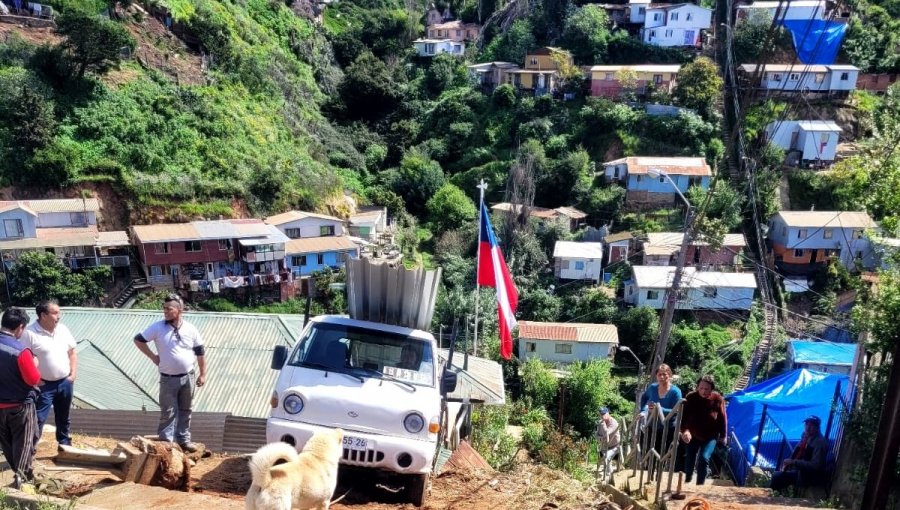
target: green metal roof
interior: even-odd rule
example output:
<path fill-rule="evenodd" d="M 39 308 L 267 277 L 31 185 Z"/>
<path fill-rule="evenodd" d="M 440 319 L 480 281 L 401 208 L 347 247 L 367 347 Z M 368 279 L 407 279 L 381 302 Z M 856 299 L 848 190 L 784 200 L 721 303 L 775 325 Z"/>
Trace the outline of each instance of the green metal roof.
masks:
<path fill-rule="evenodd" d="M 208 367 L 207 385 L 195 391 L 194 410 L 198 412 L 225 412 L 240 416 L 265 418 L 269 412 L 269 399 L 277 373 L 270 368 L 272 348 L 276 345 L 292 346 L 299 335 L 302 317 L 264 314 L 201 312 L 185 312 L 185 318 L 199 329 L 205 345 Z M 62 321 L 72 332 L 78 342 L 79 371 L 75 389 L 75 398 L 86 405 L 100 409 L 139 410 L 144 407 L 148 410 L 158 410 L 158 370 L 134 345 L 133 338 L 150 324 L 162 318 L 162 311 L 67 307 L 62 310 Z"/>

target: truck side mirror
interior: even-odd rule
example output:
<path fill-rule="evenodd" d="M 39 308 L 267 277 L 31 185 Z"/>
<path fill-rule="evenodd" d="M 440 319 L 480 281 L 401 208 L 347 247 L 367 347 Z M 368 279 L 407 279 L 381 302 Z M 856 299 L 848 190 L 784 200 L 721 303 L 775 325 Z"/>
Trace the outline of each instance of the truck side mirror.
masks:
<path fill-rule="evenodd" d="M 271 364 L 271 368 L 274 370 L 281 370 L 286 362 L 288 354 L 288 350 L 286 346 L 282 345 L 278 345 L 274 347 Z"/>
<path fill-rule="evenodd" d="M 456 390 L 457 384 L 457 374 L 449 370 L 445 369 L 441 381 L 441 392 L 444 396 Z"/>

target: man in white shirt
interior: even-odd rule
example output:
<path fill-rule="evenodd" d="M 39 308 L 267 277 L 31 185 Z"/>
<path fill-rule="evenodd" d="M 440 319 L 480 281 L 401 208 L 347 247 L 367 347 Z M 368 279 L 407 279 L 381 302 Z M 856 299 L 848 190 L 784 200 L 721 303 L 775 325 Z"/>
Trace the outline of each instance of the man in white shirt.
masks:
<path fill-rule="evenodd" d="M 159 404 L 161 413 L 158 431 L 159 439 L 163 441 L 177 442 L 183 450 L 193 453 L 198 449 L 191 441 L 190 424 L 192 409 L 194 366 L 195 357 L 199 368 L 195 386 L 201 387 L 205 384 L 206 376 L 205 350 L 200 334 L 196 327 L 181 318 L 184 306 L 180 295 L 168 294 L 163 303 L 164 320 L 155 322 L 133 339 L 139 350 L 158 366 L 160 374 Z M 156 354 L 148 346 L 148 342 L 155 342 Z"/>
<path fill-rule="evenodd" d="M 36 441 L 40 439 L 43 428 L 52 406 L 54 412 L 56 428 L 56 439 L 59 445 L 70 445 L 70 412 L 77 369 L 76 341 L 68 328 L 60 323 L 61 313 L 57 300 L 43 300 L 36 306 L 37 320 L 28 326 L 21 339 L 39 361 L 39 370 L 41 378 L 40 393 L 36 405 L 38 427 Z"/>

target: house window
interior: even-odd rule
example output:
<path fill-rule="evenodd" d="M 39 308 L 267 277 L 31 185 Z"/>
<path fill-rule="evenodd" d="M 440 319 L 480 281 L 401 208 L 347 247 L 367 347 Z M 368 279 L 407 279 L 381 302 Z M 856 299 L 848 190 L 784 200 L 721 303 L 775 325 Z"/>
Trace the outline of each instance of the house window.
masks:
<path fill-rule="evenodd" d="M 163 243 L 156 243 L 154 246 L 154 253 L 157 254 L 166 254 L 170 253 L 170 247 L 169 243 L 165 242 Z"/>
<path fill-rule="evenodd" d="M 325 226 L 320 226 L 319 235 L 322 236 L 334 236 L 335 234 L 335 227 L 332 225 L 329 225 Z"/>
<path fill-rule="evenodd" d="M 348 258 L 348 253 L 346 252 L 338 252 L 336 255 L 336 260 L 337 264 L 341 264 L 341 265 L 345 264 Z"/>
<path fill-rule="evenodd" d="M 662 83 L 663 79 L 662 74 L 655 74 L 653 77 L 653 82 L 658 85 Z"/>
<path fill-rule="evenodd" d="M 666 181 L 665 177 L 664 176 L 660 176 L 659 178 L 659 182 L 661 183 L 665 183 Z"/>
<path fill-rule="evenodd" d="M 825 228 L 823 232 L 823 238 L 826 239 L 832 239 L 833 237 L 833 230 L 829 228 Z"/>
<path fill-rule="evenodd" d="M 575 270 L 584 270 L 585 266 L 585 263 L 582 261 L 576 261 L 575 264 Z"/>
<path fill-rule="evenodd" d="M 799 258 L 803 257 L 804 255 L 805 250 L 801 249 L 795 249 L 794 252 L 794 257 Z"/>
<path fill-rule="evenodd" d="M 787 236 L 787 229 L 786 227 L 782 227 L 782 236 L 785 237 Z"/>
<path fill-rule="evenodd" d="M 678 13 L 676 12 L 672 12 L 674 13 L 670 13 L 670 21 L 674 21 L 678 20 Z"/>
<path fill-rule="evenodd" d="M 292 256 L 291 259 L 291 263 L 292 267 L 300 267 L 305 266 L 307 265 L 306 256 L 304 255 L 301 255 L 297 256 Z"/>
<path fill-rule="evenodd" d="M 531 65 L 537 65 L 538 61 L 539 60 L 535 57 L 531 57 L 530 62 Z"/>
<path fill-rule="evenodd" d="M 853 230 L 851 237 L 851 238 L 855 240 L 860 239 L 862 234 L 862 230 Z"/>
<path fill-rule="evenodd" d="M 606 73 L 605 74 L 605 80 L 608 81 L 613 81 L 614 79 L 614 73 L 608 72 Z"/>
<path fill-rule="evenodd" d="M 665 37 L 667 38 L 671 38 L 673 34 L 673 30 L 666 30 L 665 33 Z"/>
<path fill-rule="evenodd" d="M 457 37 L 461 37 L 462 33 L 462 31 L 460 30 L 456 30 L 456 35 Z"/>
<path fill-rule="evenodd" d="M 655 30 L 651 30 L 650 32 L 650 36 L 651 38 L 656 37 L 656 32 Z"/>
<path fill-rule="evenodd" d="M 648 290 L 647 293 L 647 300 L 655 300 L 659 299 L 659 291 L 655 290 Z"/>
<path fill-rule="evenodd" d="M 202 250 L 201 241 L 186 241 L 184 244 L 184 248 L 185 252 L 199 252 Z"/>
<path fill-rule="evenodd" d="M 555 346 L 555 354 L 571 354 L 572 345 L 567 343 L 556 343 Z"/>
<path fill-rule="evenodd" d="M 799 229 L 798 232 L 798 239 L 804 239 L 807 237 L 808 233 L 807 229 Z"/>
<path fill-rule="evenodd" d="M 777 82 L 779 82 L 783 79 L 782 78 L 780 73 L 774 73 L 773 76 L 773 80 Z"/>
<path fill-rule="evenodd" d="M 432 43 L 428 43 L 426 44 L 425 45 L 425 54 L 434 54 L 435 52 L 435 45 Z"/>
<path fill-rule="evenodd" d="M 4 221 L 4 226 L 6 234 L 6 237 L 24 237 L 24 232 L 22 222 L 20 219 L 8 219 Z"/>
<path fill-rule="evenodd" d="M 703 287 L 702 290 L 704 299 L 705 298 L 715 298 L 717 295 L 717 288 L 713 287 Z"/>
<path fill-rule="evenodd" d="M 691 14 L 690 12 L 686 14 L 686 21 L 691 21 L 692 19 L 692 12 Z"/>
<path fill-rule="evenodd" d="M 88 222 L 87 217 L 87 213 L 83 212 L 74 212 L 70 214 L 70 221 L 71 225 L 78 226 L 82 226 L 87 225 Z"/>
<path fill-rule="evenodd" d="M 798 81 L 799 79 L 799 73 L 790 73 L 789 76 L 789 80 L 792 81 Z"/>
<path fill-rule="evenodd" d="M 324 254 L 320 253 L 318 254 L 316 254 L 317 264 L 319 265 L 323 265 L 324 263 Z"/>
<path fill-rule="evenodd" d="M 222 239 L 218 240 L 218 249 L 221 251 L 229 250 L 232 249 L 232 243 L 230 239 Z"/>
<path fill-rule="evenodd" d="M 657 12 L 658 13 L 654 13 L 654 21 L 659 21 L 661 17 L 661 14 Z"/>
<path fill-rule="evenodd" d="M 639 183 L 642 182 L 642 175 L 637 175 L 636 177 L 636 181 Z"/>
<path fill-rule="evenodd" d="M 293 239 L 297 239 L 302 237 L 300 228 L 288 228 L 286 229 L 285 230 L 285 234 L 288 238 Z"/>
<path fill-rule="evenodd" d="M 536 343 L 534 342 L 525 342 L 525 351 L 528 352 L 536 352 Z"/>
<path fill-rule="evenodd" d="M 840 80 L 842 81 L 846 81 L 849 79 L 849 75 L 847 72 L 843 72 L 842 74 L 841 72 Z"/>
<path fill-rule="evenodd" d="M 825 73 L 816 73 L 814 79 L 815 83 L 819 83 L 819 84 L 823 82 L 825 77 Z"/>
<path fill-rule="evenodd" d="M 646 9 L 644 7 L 640 7 L 638 10 L 638 14 L 641 15 L 645 15 Z"/>

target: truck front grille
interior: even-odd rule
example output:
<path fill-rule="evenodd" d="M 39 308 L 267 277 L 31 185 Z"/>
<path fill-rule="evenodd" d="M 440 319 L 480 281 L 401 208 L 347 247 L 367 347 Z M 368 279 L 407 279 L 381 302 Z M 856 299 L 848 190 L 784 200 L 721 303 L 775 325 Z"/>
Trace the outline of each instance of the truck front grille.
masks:
<path fill-rule="evenodd" d="M 373 464 L 382 461 L 384 458 L 384 452 L 373 450 L 353 450 L 344 448 L 342 457 L 345 462 L 356 464 Z"/>

